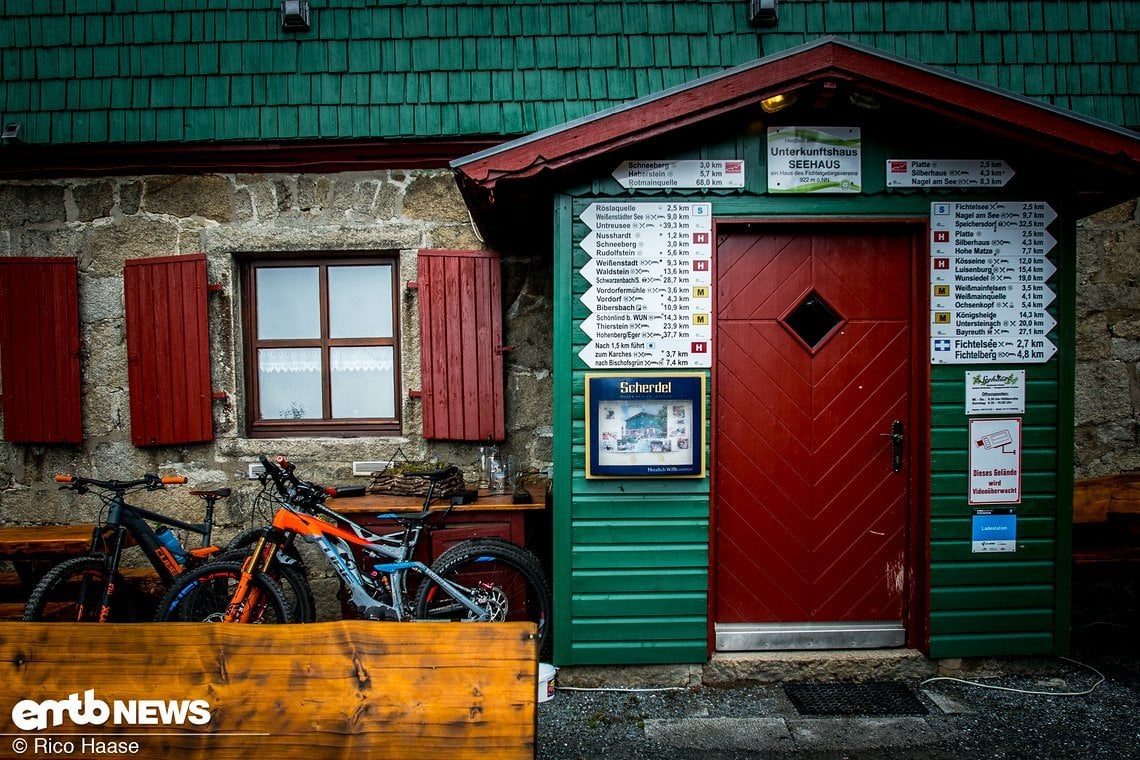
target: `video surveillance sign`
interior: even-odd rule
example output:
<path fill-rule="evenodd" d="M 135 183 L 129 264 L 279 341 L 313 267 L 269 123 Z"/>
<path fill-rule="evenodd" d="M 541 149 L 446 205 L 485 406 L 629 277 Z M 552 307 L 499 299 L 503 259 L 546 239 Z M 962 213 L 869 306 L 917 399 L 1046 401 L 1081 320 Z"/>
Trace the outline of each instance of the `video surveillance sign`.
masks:
<path fill-rule="evenodd" d="M 1021 502 L 1021 418 L 978 418 L 970 420 L 969 463 L 969 504 L 1015 504 Z"/>

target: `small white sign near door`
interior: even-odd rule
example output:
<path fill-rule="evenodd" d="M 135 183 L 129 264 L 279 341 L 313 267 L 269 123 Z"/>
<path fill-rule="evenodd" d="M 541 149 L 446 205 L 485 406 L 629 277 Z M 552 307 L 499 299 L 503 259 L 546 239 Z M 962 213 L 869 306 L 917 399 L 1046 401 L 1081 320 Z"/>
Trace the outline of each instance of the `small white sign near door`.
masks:
<path fill-rule="evenodd" d="M 997 371 L 971 370 L 965 373 L 965 386 L 966 390 L 965 411 L 967 415 L 989 414 L 1023 414 L 1025 410 L 1025 370 L 1001 370 Z"/>
<path fill-rule="evenodd" d="M 1021 418 L 978 418 L 969 420 L 969 504 L 1000 504 L 1021 503 Z"/>

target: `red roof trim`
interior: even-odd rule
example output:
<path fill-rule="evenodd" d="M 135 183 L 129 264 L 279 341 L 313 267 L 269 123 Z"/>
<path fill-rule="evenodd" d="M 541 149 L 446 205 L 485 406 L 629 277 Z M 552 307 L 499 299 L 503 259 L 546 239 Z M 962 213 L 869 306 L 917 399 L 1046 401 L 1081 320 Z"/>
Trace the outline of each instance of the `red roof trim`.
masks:
<path fill-rule="evenodd" d="M 477 185 L 485 194 L 493 194 L 496 183 L 502 179 L 523 180 L 712 119 L 745 107 L 753 107 L 760 99 L 828 78 L 852 81 L 886 99 L 902 102 L 979 129 L 1016 136 L 1020 140 L 1040 143 L 1043 148 L 1101 161 L 1117 170 L 1138 171 L 1121 163 L 1140 164 L 1140 139 L 1124 130 L 1078 116 L 1020 96 L 967 81 L 950 74 L 842 40 L 830 38 L 639 101 L 579 120 L 556 129 L 452 162 L 468 190 Z"/>
<path fill-rule="evenodd" d="M 187 174 L 234 171 L 247 172 L 324 172 L 445 168 L 457 157 L 501 144 L 504 138 L 469 138 L 449 140 L 387 140 L 383 141 L 242 143 L 111 145 L 44 145 L 28 144 L 6 145 L 0 155 L 0 178 L 32 178 L 145 174 Z"/>

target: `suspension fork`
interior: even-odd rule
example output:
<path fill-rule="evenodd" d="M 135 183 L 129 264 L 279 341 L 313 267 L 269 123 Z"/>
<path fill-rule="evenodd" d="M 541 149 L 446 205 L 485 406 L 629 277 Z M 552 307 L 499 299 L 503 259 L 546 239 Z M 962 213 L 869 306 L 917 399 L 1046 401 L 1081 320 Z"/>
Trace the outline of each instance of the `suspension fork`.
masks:
<path fill-rule="evenodd" d="M 251 581 L 256 573 L 267 573 L 284 536 L 282 532 L 274 528 L 270 528 L 258 539 L 253 550 L 244 560 L 241 573 L 237 587 L 232 595 L 223 619 L 224 622 L 248 623 L 256 610 L 260 601 L 260 593 Z"/>
<path fill-rule="evenodd" d="M 98 618 L 99 623 L 109 622 L 111 614 L 111 607 L 116 585 L 115 576 L 120 565 L 124 536 L 127 528 L 119 521 L 116 525 L 111 554 L 106 566 L 107 581 L 101 597 Z M 88 579 L 85 577 L 82 583 L 80 595 L 81 600 L 86 600 Z"/>

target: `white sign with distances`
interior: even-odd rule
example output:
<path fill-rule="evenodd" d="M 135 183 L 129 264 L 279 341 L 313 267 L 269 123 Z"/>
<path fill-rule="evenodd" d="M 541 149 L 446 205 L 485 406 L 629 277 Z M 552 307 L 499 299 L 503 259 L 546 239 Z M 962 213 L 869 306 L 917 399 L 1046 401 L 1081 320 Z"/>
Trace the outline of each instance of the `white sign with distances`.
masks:
<path fill-rule="evenodd" d="M 856 127 L 770 127 L 767 132 L 767 151 L 768 193 L 861 193 L 861 129 Z"/>
<path fill-rule="evenodd" d="M 589 341 L 578 353 L 589 368 L 679 368 L 711 366 L 712 269 L 712 208 L 710 203 L 598 202 L 591 203 L 579 217 L 590 230 L 579 244 L 589 258 L 579 271 L 589 286 L 578 298 L 590 312 L 580 324 Z"/>
<path fill-rule="evenodd" d="M 917 159 L 887 159 L 886 164 L 886 187 L 1003 187 L 1014 175 L 1014 171 L 1002 160 Z"/>
<path fill-rule="evenodd" d="M 745 181 L 745 166 L 743 160 L 637 160 L 622 162 L 611 175 L 625 189 L 658 189 L 681 188 L 688 189 L 743 188 Z"/>
<path fill-rule="evenodd" d="M 969 504 L 998 504 L 1021 503 L 1021 418 L 977 418 L 969 420 Z"/>
<path fill-rule="evenodd" d="M 967 415 L 986 414 L 1025 414 L 1025 370 L 978 371 L 974 370 L 965 372 L 965 411 Z"/>

